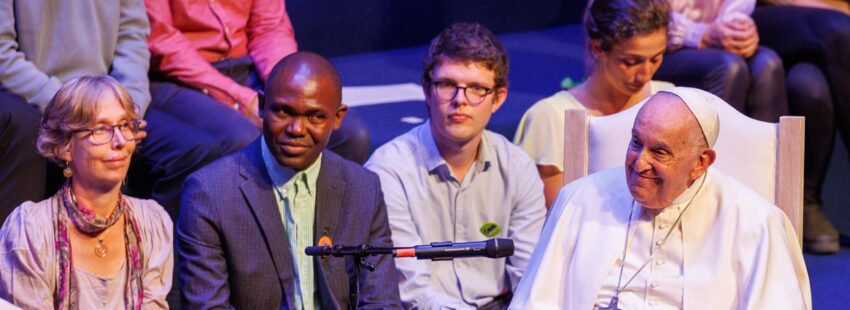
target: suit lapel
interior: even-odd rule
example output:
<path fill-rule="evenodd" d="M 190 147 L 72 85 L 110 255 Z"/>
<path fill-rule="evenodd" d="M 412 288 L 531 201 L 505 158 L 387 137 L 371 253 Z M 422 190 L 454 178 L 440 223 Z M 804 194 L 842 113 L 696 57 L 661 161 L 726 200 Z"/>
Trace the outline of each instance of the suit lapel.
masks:
<path fill-rule="evenodd" d="M 281 285 L 283 287 L 289 308 L 294 308 L 294 284 L 293 265 L 291 259 L 291 250 L 283 225 L 270 178 L 264 165 L 260 149 L 262 146 L 259 139 L 249 147 L 240 164 L 240 173 L 243 178 L 240 188 L 262 231 L 268 249 L 271 254 L 273 263 Z"/>
<path fill-rule="evenodd" d="M 327 234 L 335 243 L 338 238 L 337 234 L 342 214 L 345 183 L 340 173 L 341 161 L 335 154 L 325 151 L 322 157 L 322 164 L 317 181 L 314 238 L 314 244 L 318 244 L 318 239 Z M 331 270 L 330 260 L 343 258 L 323 257 L 313 259 L 317 278 L 317 288 L 323 301 L 323 306 L 342 308 L 346 301 L 336 300 L 336 296 L 343 296 L 347 289 L 346 283 L 335 280 L 335 273 L 344 273 L 346 270 Z M 345 233 L 344 230 L 338 233 Z M 341 278 L 336 274 L 337 279 Z M 336 292 L 344 294 L 340 295 Z"/>
<path fill-rule="evenodd" d="M 345 182 L 339 173 L 340 169 L 340 159 L 335 157 L 335 155 L 325 151 L 322 157 L 322 166 L 317 180 L 316 203 L 316 225 L 314 231 L 314 245 L 322 235 L 326 233 L 333 239 L 336 235 L 336 232 L 342 212 L 342 203 L 344 195 Z"/>

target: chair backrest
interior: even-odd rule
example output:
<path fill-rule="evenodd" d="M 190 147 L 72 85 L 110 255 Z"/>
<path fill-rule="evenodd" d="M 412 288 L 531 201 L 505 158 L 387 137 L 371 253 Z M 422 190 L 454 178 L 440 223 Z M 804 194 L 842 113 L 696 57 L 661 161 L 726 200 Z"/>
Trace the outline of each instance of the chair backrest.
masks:
<path fill-rule="evenodd" d="M 717 159 L 713 166 L 747 185 L 781 208 L 789 217 L 800 241 L 802 241 L 803 173 L 804 117 L 782 116 L 778 124 L 762 122 L 745 116 L 714 95 L 706 93 L 706 99 L 718 113 L 720 128 L 718 139 L 714 148 L 717 154 Z M 585 110 L 571 109 L 565 111 L 564 172 L 564 184 L 598 171 L 624 165 L 626 152 L 631 136 L 631 129 L 638 111 L 644 105 L 644 101 L 628 109 L 612 115 L 599 117 L 589 116 Z"/>

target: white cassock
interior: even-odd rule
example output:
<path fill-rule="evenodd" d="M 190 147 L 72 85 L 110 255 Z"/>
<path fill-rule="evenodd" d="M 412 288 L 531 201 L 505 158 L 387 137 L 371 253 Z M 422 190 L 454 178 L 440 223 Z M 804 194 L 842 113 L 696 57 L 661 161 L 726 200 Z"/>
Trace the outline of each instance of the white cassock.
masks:
<path fill-rule="evenodd" d="M 781 210 L 741 183 L 710 167 L 705 177 L 705 183 L 682 216 L 680 229 L 681 247 L 681 309 L 812 309 L 809 281 L 800 246 L 789 220 Z M 509 309 L 592 309 L 599 299 L 601 289 L 610 275 L 620 269 L 611 267 L 622 257 L 633 199 L 627 187 L 624 167 L 599 172 L 571 183 L 562 189 L 551 210 L 529 264 L 513 298 Z M 624 273 L 623 283 L 633 274 Z M 629 309 L 621 303 L 620 308 Z"/>

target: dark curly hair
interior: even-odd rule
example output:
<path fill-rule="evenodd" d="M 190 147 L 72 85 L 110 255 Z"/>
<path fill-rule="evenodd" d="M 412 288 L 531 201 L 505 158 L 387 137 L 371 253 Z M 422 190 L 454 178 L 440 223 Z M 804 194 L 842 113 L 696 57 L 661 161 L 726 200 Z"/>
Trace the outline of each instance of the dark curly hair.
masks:
<path fill-rule="evenodd" d="M 660 29 L 667 29 L 670 19 L 670 7 L 667 0 L 590 0 L 584 16 L 584 28 L 589 39 L 599 41 L 602 50 L 608 52 L 616 45 L 635 36 L 649 34 Z"/>
<path fill-rule="evenodd" d="M 495 73 L 495 88 L 507 87 L 508 83 L 507 75 L 509 66 L 507 52 L 496 36 L 481 24 L 455 23 L 444 30 L 436 37 L 432 41 L 423 61 L 422 84 L 429 88 L 432 81 L 431 73 L 436 65 L 446 59 L 477 62 Z"/>

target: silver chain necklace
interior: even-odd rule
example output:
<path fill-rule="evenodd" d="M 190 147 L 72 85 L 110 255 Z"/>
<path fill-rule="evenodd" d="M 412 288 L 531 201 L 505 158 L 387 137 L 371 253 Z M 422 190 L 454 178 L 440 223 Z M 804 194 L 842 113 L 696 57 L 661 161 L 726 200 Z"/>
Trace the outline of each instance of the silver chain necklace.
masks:
<path fill-rule="evenodd" d="M 606 307 L 597 308 L 600 310 L 618 310 L 619 295 L 636 277 L 648 264 L 661 249 L 665 244 L 672 232 L 679 224 L 683 214 L 689 208 L 696 196 L 704 185 L 707 176 L 704 176 L 699 186 L 684 208 L 682 210 L 662 240 L 659 241 L 656 245 L 650 256 L 627 281 L 626 283 L 621 286 L 622 277 L 629 244 L 629 234 L 636 202 L 633 198 L 630 210 L 629 217 L 627 224 L 626 235 L 623 251 L 622 258 L 620 262 L 620 269 L 617 287 L 613 296 Z"/>

